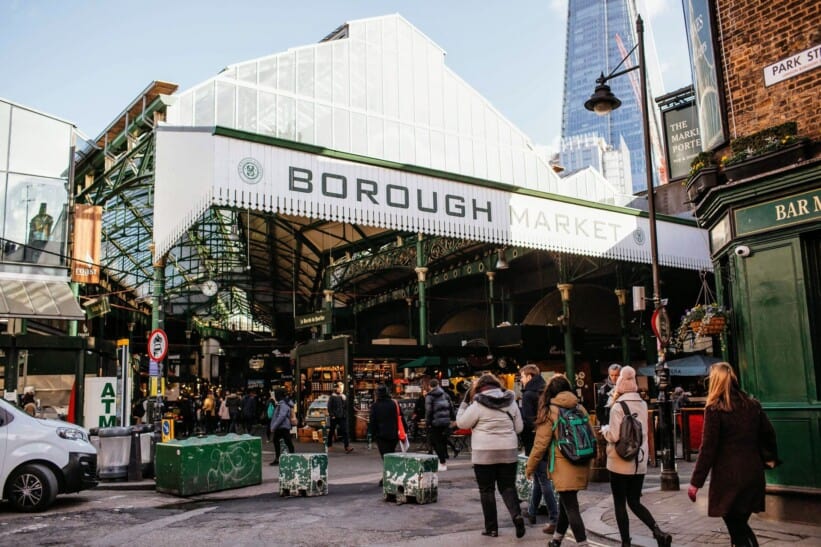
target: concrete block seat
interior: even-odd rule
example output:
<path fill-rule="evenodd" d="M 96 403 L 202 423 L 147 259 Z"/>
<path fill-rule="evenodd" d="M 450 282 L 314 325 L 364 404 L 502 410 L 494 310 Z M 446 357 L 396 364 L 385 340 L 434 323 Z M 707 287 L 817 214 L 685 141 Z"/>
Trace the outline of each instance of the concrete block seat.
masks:
<path fill-rule="evenodd" d="M 307 497 L 328 495 L 328 479 L 327 475 L 328 465 L 328 455 L 324 453 L 283 453 L 279 460 L 279 493 L 280 497 L 297 496 L 303 496 Z"/>
<path fill-rule="evenodd" d="M 262 444 L 260 438 L 248 435 L 229 434 L 224 436 L 195 437 L 183 440 L 177 440 L 156 444 L 156 491 L 185 496 L 253 485 L 262 483 Z"/>
<path fill-rule="evenodd" d="M 415 453 L 392 453 L 384 455 L 383 466 L 383 499 L 401 504 L 414 501 L 418 504 L 436 503 L 438 496 L 438 458 L 434 455 Z"/>

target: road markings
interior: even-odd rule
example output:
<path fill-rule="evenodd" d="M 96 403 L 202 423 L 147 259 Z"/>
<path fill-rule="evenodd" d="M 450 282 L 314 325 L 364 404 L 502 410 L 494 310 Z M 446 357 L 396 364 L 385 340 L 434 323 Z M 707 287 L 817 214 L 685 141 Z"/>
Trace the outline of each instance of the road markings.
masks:
<path fill-rule="evenodd" d="M 89 544 L 91 546 L 99 547 L 108 546 L 116 546 L 130 544 L 135 538 L 145 534 L 146 528 L 146 522 L 138 525 L 132 526 L 107 535 Z M 218 506 L 211 506 L 181 513 L 150 522 L 151 529 L 159 530 L 178 522 L 190 519 L 215 510 Z"/>

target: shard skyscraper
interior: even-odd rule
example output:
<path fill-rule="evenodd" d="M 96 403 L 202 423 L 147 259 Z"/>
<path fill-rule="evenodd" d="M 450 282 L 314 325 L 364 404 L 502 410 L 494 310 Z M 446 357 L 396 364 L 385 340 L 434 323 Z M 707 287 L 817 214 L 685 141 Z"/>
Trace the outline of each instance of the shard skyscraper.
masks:
<path fill-rule="evenodd" d="M 597 77 L 602 73 L 606 74 L 638 65 L 638 51 L 633 51 L 637 39 L 635 26 L 637 11 L 635 0 L 568 0 L 568 9 L 562 121 L 562 140 L 561 163 L 568 174 L 590 166 L 606 171 L 603 153 L 620 156 L 624 163 L 621 169 L 603 173 L 609 181 L 634 193 L 646 190 L 645 160 L 640 105 L 641 90 L 638 70 L 614 78 L 607 82 L 613 92 L 622 102 L 621 107 L 604 116 L 599 116 L 585 109 L 584 103 L 594 91 Z M 648 98 L 652 106 L 650 120 L 655 184 L 666 182 L 666 177 L 658 165 L 664 160 L 660 146 L 658 112 L 653 100 L 662 91 L 655 47 L 651 33 L 645 33 L 645 49 L 648 62 Z M 620 152 L 626 147 L 629 153 Z M 618 67 L 625 57 L 624 65 Z"/>

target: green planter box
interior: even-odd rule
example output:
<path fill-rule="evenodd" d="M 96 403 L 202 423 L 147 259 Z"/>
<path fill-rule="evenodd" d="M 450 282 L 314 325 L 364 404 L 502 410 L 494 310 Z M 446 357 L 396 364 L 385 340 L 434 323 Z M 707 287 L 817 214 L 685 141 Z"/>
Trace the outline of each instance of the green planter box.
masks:
<path fill-rule="evenodd" d="M 327 478 L 328 458 L 327 453 L 297 453 L 293 454 L 283 453 L 279 461 L 279 496 L 319 496 L 328 494 L 328 482 Z"/>
<path fill-rule="evenodd" d="M 395 501 L 400 504 L 410 501 L 414 501 L 419 504 L 436 503 L 438 495 L 438 456 L 415 453 L 391 453 L 384 456 L 383 465 L 383 498 L 387 501 Z"/>
<path fill-rule="evenodd" d="M 258 484 L 262 483 L 262 444 L 260 438 L 249 435 L 229 434 L 225 436 L 212 436 L 160 443 L 155 446 L 156 491 L 182 496 L 187 496 Z"/>

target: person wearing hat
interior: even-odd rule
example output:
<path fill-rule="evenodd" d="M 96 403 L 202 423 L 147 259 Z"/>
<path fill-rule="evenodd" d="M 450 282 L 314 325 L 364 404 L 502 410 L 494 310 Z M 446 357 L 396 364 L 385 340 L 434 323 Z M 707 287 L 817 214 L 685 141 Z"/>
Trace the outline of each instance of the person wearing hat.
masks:
<path fill-rule="evenodd" d="M 601 432 L 607 443 L 607 468 L 610 472 L 610 482 L 617 524 L 623 545 L 631 545 L 627 507 L 652 531 L 659 547 L 670 547 L 673 536 L 661 530 L 650 512 L 640 501 L 644 478 L 647 471 L 648 437 L 648 411 L 646 403 L 640 397 L 636 380 L 636 370 L 632 367 L 626 366 L 621 368 L 612 396 L 614 403 L 609 413 L 609 425 L 602 425 Z M 625 460 L 620 457 L 615 446 L 619 440 L 620 430 L 626 412 L 622 403 L 627 406 L 627 411 L 639 421 L 643 432 L 641 447 L 634 460 Z"/>
<path fill-rule="evenodd" d="M 369 426 L 369 432 L 376 443 L 382 459 L 385 454 L 396 452 L 397 444 L 399 440 L 398 429 L 398 419 L 401 418 L 406 431 L 407 426 L 396 402 L 390 396 L 387 386 L 383 384 L 379 384 L 376 390 L 376 400 L 371 407 Z M 381 478 L 378 485 L 382 486 Z"/>
<path fill-rule="evenodd" d="M 335 390 L 330 396 L 328 403 L 328 410 L 330 421 L 330 429 L 328 435 L 327 446 L 331 449 L 334 439 L 341 439 L 346 453 L 354 451 L 349 442 L 346 395 L 344 393 L 344 383 L 338 382 L 335 386 Z"/>

